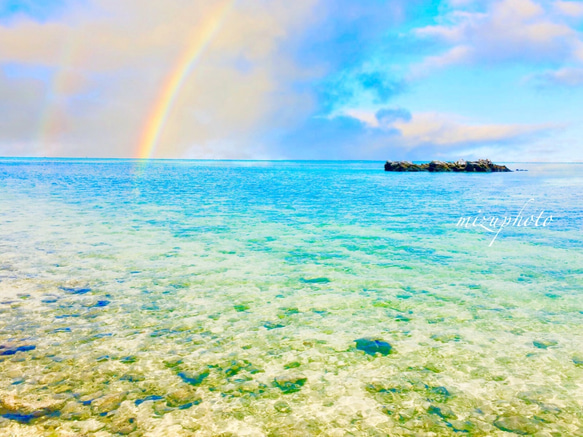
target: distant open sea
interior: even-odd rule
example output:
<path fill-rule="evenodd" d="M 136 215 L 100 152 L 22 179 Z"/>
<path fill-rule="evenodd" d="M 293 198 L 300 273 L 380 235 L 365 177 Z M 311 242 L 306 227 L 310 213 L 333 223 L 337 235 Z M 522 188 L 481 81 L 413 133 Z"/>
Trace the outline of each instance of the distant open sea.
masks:
<path fill-rule="evenodd" d="M 583 436 L 583 164 L 507 164 L 527 172 L 481 174 L 385 173 L 382 161 L 156 161 L 45 159 L 0 159 L 0 436 L 110 436 L 387 436 L 510 435 Z M 509 224 L 494 237 L 505 217 L 514 220 L 521 210 L 521 226 Z"/>

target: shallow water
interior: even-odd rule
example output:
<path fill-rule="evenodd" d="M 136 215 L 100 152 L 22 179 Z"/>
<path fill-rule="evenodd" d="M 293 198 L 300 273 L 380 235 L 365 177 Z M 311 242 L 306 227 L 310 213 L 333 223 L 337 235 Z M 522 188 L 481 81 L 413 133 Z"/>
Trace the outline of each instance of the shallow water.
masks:
<path fill-rule="evenodd" d="M 0 435 L 250 435 L 505 435 L 509 432 L 540 435 L 583 435 L 583 263 L 582 164 L 510 164 L 530 171 L 504 174 L 386 174 L 378 162 L 304 162 L 154 161 L 145 165 L 131 161 L 0 159 Z M 493 234 L 481 227 L 457 227 L 460 216 L 514 217 L 525 204 L 524 215 L 553 215 L 547 226 L 505 227 L 492 244 Z M 366 348 L 360 338 L 380 340 Z"/>

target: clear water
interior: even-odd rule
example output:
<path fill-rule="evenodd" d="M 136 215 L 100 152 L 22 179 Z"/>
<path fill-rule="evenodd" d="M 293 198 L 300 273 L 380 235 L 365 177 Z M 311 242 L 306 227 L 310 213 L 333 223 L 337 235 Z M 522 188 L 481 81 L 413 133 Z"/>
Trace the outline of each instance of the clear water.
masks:
<path fill-rule="evenodd" d="M 313 162 L 155 161 L 144 166 L 129 160 L 0 160 L 0 435 L 235 435 L 239 436 L 358 435 L 503 435 L 507 432 L 541 435 L 583 435 L 583 211 L 583 164 L 510 164 L 530 171 L 504 174 L 411 174 L 385 173 L 380 162 Z M 460 216 L 515 214 L 532 198 L 524 213 L 554 217 L 545 227 L 506 227 L 491 246 L 492 234 L 479 227 L 456 227 Z M 377 339 L 380 353 L 354 343 L 360 338 Z"/>

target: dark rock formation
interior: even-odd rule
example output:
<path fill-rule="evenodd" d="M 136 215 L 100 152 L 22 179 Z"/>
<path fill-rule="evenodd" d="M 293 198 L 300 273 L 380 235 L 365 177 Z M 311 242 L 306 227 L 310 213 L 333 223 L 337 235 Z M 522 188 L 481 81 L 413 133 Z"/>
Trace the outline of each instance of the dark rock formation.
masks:
<path fill-rule="evenodd" d="M 453 162 L 432 161 L 427 164 L 415 164 L 405 161 L 387 161 L 385 164 L 385 171 L 402 172 L 418 172 L 422 171 L 435 172 L 481 172 L 485 173 L 490 172 L 511 172 L 510 169 L 503 165 L 497 165 L 488 160 L 481 159 L 477 161 L 470 161 L 460 160 Z"/>
<path fill-rule="evenodd" d="M 385 164 L 385 171 L 403 172 L 407 172 L 412 171 L 412 172 L 421 171 L 428 171 L 428 164 L 417 165 L 407 161 L 387 161 Z"/>

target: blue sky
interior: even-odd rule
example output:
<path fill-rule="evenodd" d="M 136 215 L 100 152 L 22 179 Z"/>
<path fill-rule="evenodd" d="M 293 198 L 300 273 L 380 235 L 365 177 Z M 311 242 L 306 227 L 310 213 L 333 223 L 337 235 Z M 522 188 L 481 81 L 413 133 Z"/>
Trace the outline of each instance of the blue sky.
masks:
<path fill-rule="evenodd" d="M 388 1 L 308 0 L 297 1 L 237 0 L 185 80 L 162 128 L 154 157 L 167 158 L 290 159 L 448 159 L 485 157 L 501 161 L 583 161 L 583 1 L 511 0 Z M 192 35 L 208 20 L 214 6 L 226 0 L 177 0 L 169 2 L 94 0 L 0 1 L 0 156 L 134 157 L 150 113 L 165 82 Z"/>

